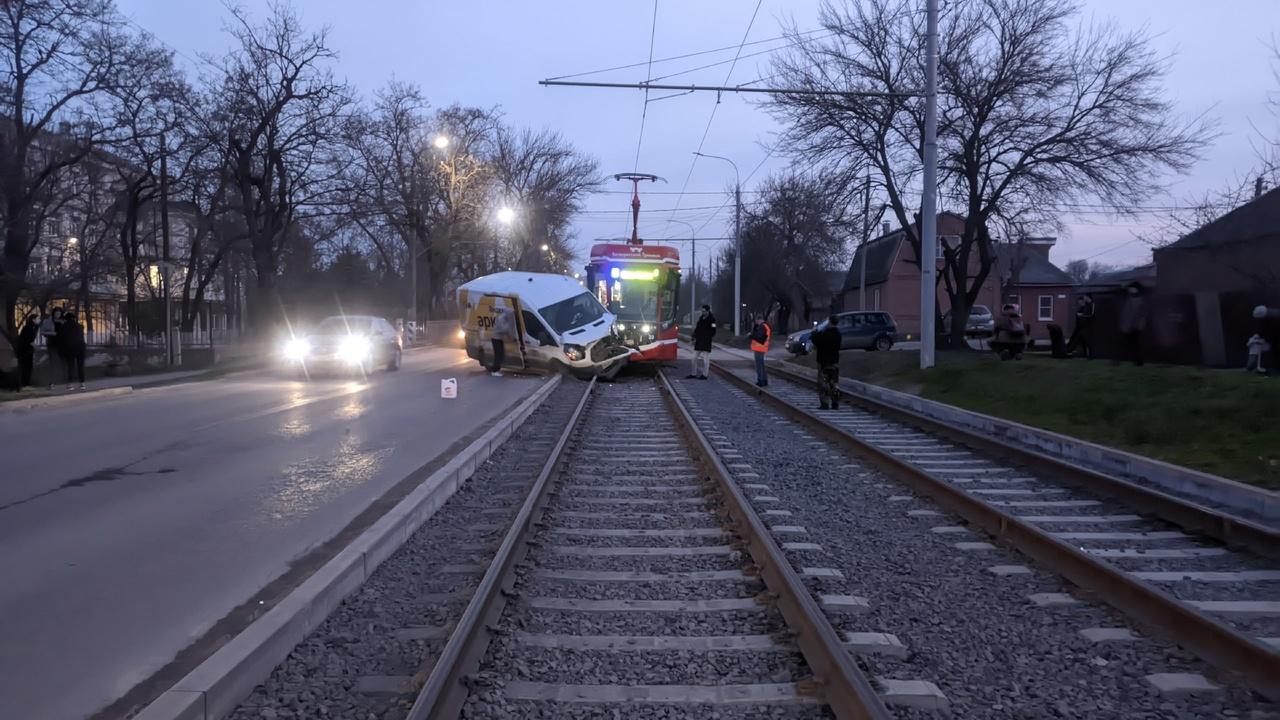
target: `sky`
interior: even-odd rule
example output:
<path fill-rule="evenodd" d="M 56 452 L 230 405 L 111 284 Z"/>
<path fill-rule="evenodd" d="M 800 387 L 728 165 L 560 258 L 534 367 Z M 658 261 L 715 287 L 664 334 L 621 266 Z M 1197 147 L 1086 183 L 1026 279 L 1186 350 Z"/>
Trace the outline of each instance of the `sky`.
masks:
<path fill-rule="evenodd" d="M 437 108 L 455 103 L 500 108 L 510 125 L 554 129 L 599 161 L 602 173 L 647 172 L 666 180 L 644 186 L 640 234 L 647 239 L 697 237 L 698 265 L 705 268 L 715 246 L 732 233 L 733 206 L 725 192 L 735 177 L 729 162 L 695 158 L 694 151 L 724 156 L 737 163 L 747 203 L 757 182 L 788 165 L 783 149 L 774 150 L 777 127 L 756 95 L 693 93 L 645 103 L 640 90 L 539 86 L 542 79 L 638 63 L 636 67 L 578 78 L 591 81 L 636 82 L 645 80 L 652 46 L 652 77 L 680 73 L 668 82 L 733 86 L 769 75 L 770 51 L 781 46 L 782 26 L 815 29 L 820 0 L 656 0 L 638 0 L 474 0 L 468 2 L 429 0 L 295 0 L 307 26 L 330 28 L 331 44 L 341 56 L 335 71 L 367 98 L 391 78 L 416 83 Z M 1157 51 L 1172 57 L 1165 88 L 1183 117 L 1206 115 L 1217 120 L 1220 136 L 1189 175 L 1152 178 L 1153 184 L 1170 187 L 1145 205 L 1175 205 L 1244 175 L 1253 163 L 1254 126 L 1275 132 L 1280 121 L 1267 113 L 1267 92 L 1279 92 L 1269 62 L 1268 39 L 1280 35 L 1280 0 L 1083 0 L 1083 20 L 1114 21 L 1123 28 L 1147 28 Z M 218 0 L 116 0 L 124 15 L 179 53 L 177 62 L 197 72 L 202 54 L 219 55 L 227 46 L 224 4 Z M 1154 212 L 1135 222 L 1098 213 L 1068 218 L 1051 257 L 1060 265 L 1078 257 L 1117 266 L 1149 262 L 1151 249 L 1135 236 L 1149 229 Z M 608 180 L 574 224 L 580 256 L 594 240 L 629 235 L 629 185 Z M 258 16 L 267 12 L 267 0 L 241 0 L 241 5 Z M 719 48 L 731 49 L 665 62 L 659 60 Z M 745 41 L 736 65 L 727 64 Z M 690 243 L 680 242 L 686 260 Z"/>

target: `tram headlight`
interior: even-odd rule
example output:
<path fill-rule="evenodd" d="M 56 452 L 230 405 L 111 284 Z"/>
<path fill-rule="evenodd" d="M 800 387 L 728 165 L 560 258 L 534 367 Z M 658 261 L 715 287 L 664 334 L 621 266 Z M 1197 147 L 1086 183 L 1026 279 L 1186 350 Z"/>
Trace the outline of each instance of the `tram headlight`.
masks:
<path fill-rule="evenodd" d="M 567 359 L 571 361 L 579 361 L 586 357 L 585 349 L 582 345 L 567 344 L 563 348 L 563 352 Z"/>

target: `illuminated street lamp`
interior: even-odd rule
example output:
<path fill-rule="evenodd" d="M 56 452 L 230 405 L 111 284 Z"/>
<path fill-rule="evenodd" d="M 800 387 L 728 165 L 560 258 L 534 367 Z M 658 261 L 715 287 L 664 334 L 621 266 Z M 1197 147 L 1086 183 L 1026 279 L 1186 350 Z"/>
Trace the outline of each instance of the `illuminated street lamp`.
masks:
<path fill-rule="evenodd" d="M 541 251 L 546 252 L 550 250 L 549 245 L 545 243 L 541 245 Z"/>
<path fill-rule="evenodd" d="M 440 134 L 433 139 L 433 145 L 438 149 L 443 150 L 448 147 L 450 140 L 446 135 Z"/>
<path fill-rule="evenodd" d="M 509 225 L 515 220 L 515 211 L 509 207 L 502 207 L 497 212 L 497 219 L 504 224 Z"/>
<path fill-rule="evenodd" d="M 77 245 L 78 241 L 77 237 L 71 236 L 73 237 L 69 237 L 67 241 L 68 245 L 73 246 Z"/>

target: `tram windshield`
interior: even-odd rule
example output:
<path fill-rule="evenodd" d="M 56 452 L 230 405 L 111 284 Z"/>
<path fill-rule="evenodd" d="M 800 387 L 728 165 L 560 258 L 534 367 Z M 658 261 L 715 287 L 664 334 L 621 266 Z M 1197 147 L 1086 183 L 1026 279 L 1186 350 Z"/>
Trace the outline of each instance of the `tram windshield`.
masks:
<path fill-rule="evenodd" d="M 674 320 L 676 311 L 677 274 L 665 269 L 619 272 L 619 277 L 605 277 L 597 280 L 597 296 L 619 320 L 637 322 L 669 322 Z M 660 308 L 662 317 L 657 317 Z"/>

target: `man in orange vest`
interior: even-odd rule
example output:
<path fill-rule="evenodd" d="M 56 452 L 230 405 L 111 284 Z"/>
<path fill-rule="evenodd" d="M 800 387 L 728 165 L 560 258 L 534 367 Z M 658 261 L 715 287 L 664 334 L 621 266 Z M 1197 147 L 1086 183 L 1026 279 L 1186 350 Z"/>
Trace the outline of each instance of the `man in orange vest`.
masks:
<path fill-rule="evenodd" d="M 754 326 L 750 334 L 750 347 L 753 352 L 757 374 L 757 387 L 767 387 L 768 381 L 765 370 L 765 359 L 768 352 L 771 335 L 771 328 L 761 314 L 755 317 Z"/>

